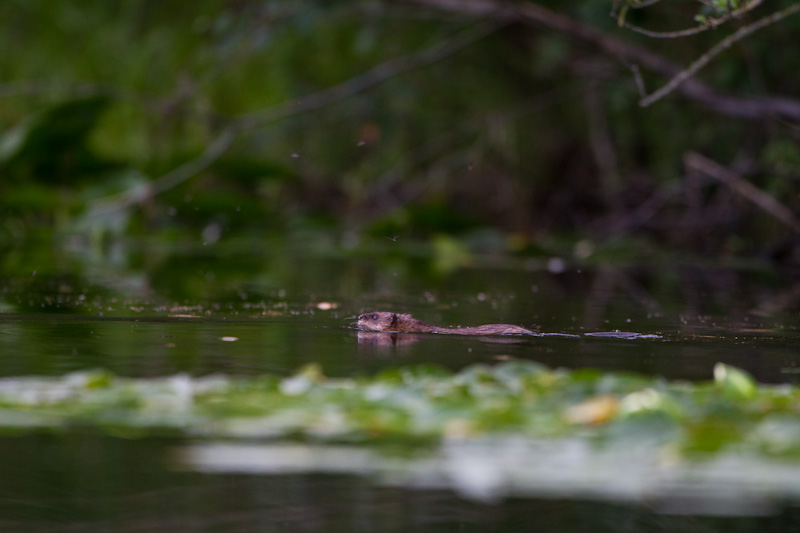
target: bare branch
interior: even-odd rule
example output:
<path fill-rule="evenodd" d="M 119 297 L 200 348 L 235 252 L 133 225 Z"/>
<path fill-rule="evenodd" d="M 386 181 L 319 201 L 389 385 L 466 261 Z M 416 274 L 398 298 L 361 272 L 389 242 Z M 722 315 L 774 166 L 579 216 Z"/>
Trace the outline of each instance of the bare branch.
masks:
<path fill-rule="evenodd" d="M 662 0 L 639 0 L 639 1 L 629 4 L 631 8 L 635 9 L 639 9 L 648 7 L 656 4 Z"/>
<path fill-rule="evenodd" d="M 138 204 L 153 196 L 171 189 L 208 168 L 227 151 L 241 132 L 263 126 L 269 122 L 320 108 L 353 96 L 402 73 L 440 61 L 493 32 L 505 23 L 496 19 L 476 24 L 451 38 L 419 52 L 385 62 L 360 75 L 351 78 L 340 84 L 318 92 L 290 100 L 265 109 L 239 116 L 228 126 L 221 131 L 199 156 L 188 161 L 152 182 L 147 187 L 131 189 L 93 201 L 92 214 L 101 214 Z"/>
<path fill-rule="evenodd" d="M 693 76 L 712 59 L 730 46 L 760 29 L 777 22 L 788 16 L 800 12 L 800 2 L 774 13 L 740 29 L 720 42 L 696 60 L 688 67 L 672 78 L 666 85 L 640 101 L 641 107 L 646 107 L 662 98 L 674 90 L 682 83 Z"/>
<path fill-rule="evenodd" d="M 351 97 L 402 73 L 441 61 L 472 43 L 492 33 L 505 24 L 501 21 L 491 20 L 486 22 L 477 24 L 455 36 L 420 52 L 385 62 L 362 74 L 353 77 L 340 84 L 318 92 L 291 100 L 266 109 L 239 116 L 239 128 L 248 129 L 279 119 L 296 114 L 310 111 Z"/>
<path fill-rule="evenodd" d="M 581 22 L 533 3 L 520 3 L 501 0 L 402 0 L 442 10 L 483 17 L 487 16 L 541 26 L 570 36 L 596 48 L 600 51 L 618 58 L 627 67 L 638 65 L 666 76 L 675 76 L 682 72 L 682 67 L 651 51 L 602 32 Z M 783 97 L 763 97 L 745 98 L 719 93 L 697 79 L 689 77 L 677 85 L 676 90 L 686 97 L 699 103 L 712 110 L 728 116 L 751 119 L 782 118 L 796 121 L 800 119 L 800 101 Z"/>
<path fill-rule="evenodd" d="M 638 65 L 631 65 L 630 68 L 638 91 L 641 98 L 644 98 L 647 94 L 643 79 Z"/>
<path fill-rule="evenodd" d="M 676 38 L 694 35 L 710 29 L 714 29 L 723 24 L 732 18 L 739 17 L 761 4 L 764 0 L 753 0 L 736 10 L 730 11 L 721 17 L 713 18 L 706 18 L 704 23 L 695 27 L 686 29 L 666 32 L 661 32 L 649 30 L 629 23 L 623 20 L 622 26 L 635 32 L 654 38 Z M 612 12 L 612 16 L 617 17 L 616 13 Z"/>
<path fill-rule="evenodd" d="M 796 233 L 800 233 L 800 221 L 789 208 L 767 193 L 756 187 L 750 182 L 729 169 L 710 159 L 695 152 L 689 152 L 683 159 L 686 166 L 695 169 L 724 184 L 732 190 L 746 199 L 790 228 Z"/>
<path fill-rule="evenodd" d="M 138 204 L 160 193 L 167 191 L 206 169 L 222 156 L 234 142 L 237 133 L 231 128 L 226 128 L 209 144 L 200 156 L 188 161 L 152 182 L 145 187 L 134 188 L 109 196 L 98 199 L 91 203 L 91 215 L 100 215 Z"/>

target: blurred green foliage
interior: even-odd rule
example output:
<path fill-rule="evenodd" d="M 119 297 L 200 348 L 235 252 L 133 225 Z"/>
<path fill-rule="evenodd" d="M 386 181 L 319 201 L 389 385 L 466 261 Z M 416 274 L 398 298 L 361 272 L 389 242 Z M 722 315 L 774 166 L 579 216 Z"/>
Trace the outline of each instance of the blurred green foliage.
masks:
<path fill-rule="evenodd" d="M 129 234 L 181 235 L 200 241 L 257 233 L 290 233 L 299 227 L 425 239 L 444 233 L 459 238 L 488 227 L 507 251 L 532 250 L 558 239 L 607 243 L 632 236 L 664 247 L 717 255 L 748 255 L 793 246 L 792 232 L 726 188 L 686 172 L 683 155 L 694 150 L 732 168 L 793 210 L 797 208 L 800 151 L 797 128 L 779 119 L 741 120 L 713 112 L 673 94 L 646 110 L 638 107 L 639 94 L 629 69 L 584 43 L 544 28 L 509 23 L 433 62 L 413 55 L 459 38 L 483 22 L 417 5 L 376 1 L 300 2 L 203 0 L 196 2 L 52 2 L 12 0 L 0 4 L 0 46 L 9 51 L 0 71 L 0 242 L 17 242 L 41 228 L 100 239 Z M 788 17 L 719 56 L 698 75 L 722 94 L 746 96 L 799 94 L 792 43 L 800 22 Z M 685 66 L 737 27 L 765 14 L 760 11 L 715 31 L 688 38 L 657 42 L 619 27 L 604 2 L 540 3 L 545 7 L 640 47 L 648 48 Z M 698 4 L 628 9 L 625 20 L 659 30 L 693 26 Z M 199 156 L 228 126 L 238 133 L 233 144 L 200 170 L 159 188 L 159 178 Z M 325 93 L 339 83 L 366 81 L 371 68 L 405 57 L 411 66 L 346 98 Z M 644 85 L 652 92 L 666 81 L 658 74 L 642 71 Z"/>
<path fill-rule="evenodd" d="M 800 395 L 796 387 L 758 386 L 745 371 L 719 363 L 714 370 L 714 383 L 673 383 L 634 374 L 608 373 L 592 370 L 552 370 L 530 361 L 512 361 L 493 366 L 472 365 L 455 374 L 435 365 L 392 368 L 368 378 L 327 378 L 317 364 L 308 365 L 289 377 L 266 375 L 248 379 L 213 376 L 194 378 L 182 375 L 152 379 L 119 378 L 105 371 L 79 372 L 59 378 L 12 378 L 0 383 L 0 402 L 5 414 L 0 417 L 0 430 L 34 429 L 55 430 L 72 424 L 95 426 L 116 431 L 126 428 L 136 434 L 165 431 L 224 438 L 296 438 L 338 442 L 438 442 L 449 438 L 474 439 L 488 434 L 521 435 L 534 438 L 577 437 L 617 447 L 630 447 L 641 438 L 638 432 L 625 427 L 655 418 L 668 429 L 654 436 L 659 446 L 681 452 L 714 451 L 747 443 L 755 452 L 796 457 L 797 449 L 769 448 L 764 435 L 752 433 L 764 420 L 798 424 L 794 408 Z"/>

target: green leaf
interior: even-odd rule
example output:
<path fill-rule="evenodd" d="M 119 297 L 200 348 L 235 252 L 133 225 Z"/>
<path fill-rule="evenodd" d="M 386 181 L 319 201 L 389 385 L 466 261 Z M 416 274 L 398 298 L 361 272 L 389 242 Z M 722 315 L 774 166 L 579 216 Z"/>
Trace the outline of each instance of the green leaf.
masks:
<path fill-rule="evenodd" d="M 44 111 L 31 116 L 9 132 L 0 139 L 0 163 L 14 174 L 31 175 L 44 181 L 62 181 L 70 178 L 74 175 L 97 171 L 109 166 L 94 155 L 87 145 L 88 137 L 105 110 L 109 101 L 108 97 L 99 95 L 62 102 Z"/>
<path fill-rule="evenodd" d="M 713 370 L 715 384 L 725 392 L 735 397 L 746 398 L 750 398 L 755 395 L 757 386 L 755 380 L 746 372 L 740 369 L 721 363 L 717 363 Z"/>

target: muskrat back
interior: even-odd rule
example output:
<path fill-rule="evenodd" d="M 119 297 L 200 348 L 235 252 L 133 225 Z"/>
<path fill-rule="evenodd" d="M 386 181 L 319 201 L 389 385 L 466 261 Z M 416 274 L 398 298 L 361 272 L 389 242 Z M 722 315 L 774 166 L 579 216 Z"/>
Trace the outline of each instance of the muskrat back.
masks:
<path fill-rule="evenodd" d="M 360 315 L 358 319 L 358 327 L 365 330 L 385 332 L 434 333 L 444 333 L 464 335 L 499 335 L 522 334 L 534 334 L 534 332 L 519 326 L 507 324 L 488 324 L 475 327 L 459 328 L 444 328 L 432 325 L 419 320 L 408 314 L 401 314 L 389 312 L 368 312 Z"/>

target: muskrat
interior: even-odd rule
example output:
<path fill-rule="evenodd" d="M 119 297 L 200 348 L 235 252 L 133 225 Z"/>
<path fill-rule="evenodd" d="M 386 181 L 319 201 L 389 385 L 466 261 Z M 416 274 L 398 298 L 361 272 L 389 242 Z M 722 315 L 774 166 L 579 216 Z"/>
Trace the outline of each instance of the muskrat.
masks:
<path fill-rule="evenodd" d="M 409 314 L 401 314 L 389 312 L 371 312 L 362 314 L 358 318 L 358 327 L 365 330 L 383 332 L 424 333 L 442 333 L 464 335 L 500 335 L 523 334 L 535 334 L 534 332 L 519 326 L 506 324 L 491 324 L 474 327 L 458 328 L 443 328 L 420 321 Z"/>

